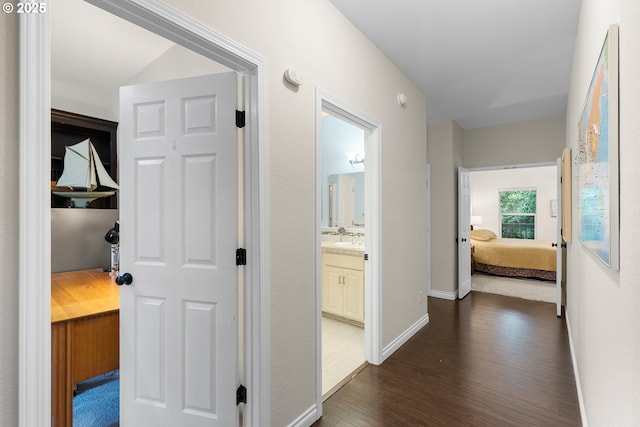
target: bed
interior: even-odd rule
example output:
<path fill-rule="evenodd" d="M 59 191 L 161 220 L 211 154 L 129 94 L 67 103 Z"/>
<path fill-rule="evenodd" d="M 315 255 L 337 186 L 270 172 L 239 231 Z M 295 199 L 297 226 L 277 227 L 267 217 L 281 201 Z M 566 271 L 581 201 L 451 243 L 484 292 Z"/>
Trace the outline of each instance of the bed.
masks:
<path fill-rule="evenodd" d="M 489 230 L 471 230 L 471 236 L 473 248 L 474 271 L 509 277 L 531 278 L 552 281 L 556 281 L 556 248 L 552 246 L 553 241 L 543 240 L 509 239 L 497 238 L 495 234 Z"/>

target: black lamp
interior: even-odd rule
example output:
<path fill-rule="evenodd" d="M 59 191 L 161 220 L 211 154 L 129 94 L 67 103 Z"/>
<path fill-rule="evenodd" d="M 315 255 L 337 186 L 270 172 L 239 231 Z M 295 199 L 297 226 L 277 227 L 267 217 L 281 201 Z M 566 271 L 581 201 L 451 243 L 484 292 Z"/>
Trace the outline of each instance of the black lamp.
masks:
<path fill-rule="evenodd" d="M 105 235 L 105 239 L 108 243 L 113 244 L 118 244 L 119 242 L 119 222 L 117 219 L 114 225 Z"/>
<path fill-rule="evenodd" d="M 119 267 L 119 220 L 116 220 L 114 226 L 108 230 L 104 237 L 107 242 L 111 244 L 111 263 L 109 271 L 112 276 L 118 273 Z"/>

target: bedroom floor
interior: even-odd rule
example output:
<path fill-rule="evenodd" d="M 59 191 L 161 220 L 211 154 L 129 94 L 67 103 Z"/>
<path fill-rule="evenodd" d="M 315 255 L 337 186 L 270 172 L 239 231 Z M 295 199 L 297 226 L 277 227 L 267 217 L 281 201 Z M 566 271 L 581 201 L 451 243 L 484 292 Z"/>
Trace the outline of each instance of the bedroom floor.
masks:
<path fill-rule="evenodd" d="M 521 298 L 530 300 L 556 303 L 556 286 L 555 282 L 510 278 L 489 275 L 475 272 L 471 277 L 471 289 L 474 291 L 496 294 Z"/>

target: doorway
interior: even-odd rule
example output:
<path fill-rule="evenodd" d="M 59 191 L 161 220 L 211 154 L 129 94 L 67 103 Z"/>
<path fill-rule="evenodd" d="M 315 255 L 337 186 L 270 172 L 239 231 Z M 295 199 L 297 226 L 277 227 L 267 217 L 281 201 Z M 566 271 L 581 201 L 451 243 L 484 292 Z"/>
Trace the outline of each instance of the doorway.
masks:
<path fill-rule="evenodd" d="M 317 188 L 316 193 L 317 213 L 316 246 L 317 320 L 318 340 L 317 363 L 317 405 L 321 416 L 322 400 L 347 381 L 367 363 L 379 364 L 381 360 L 380 336 L 379 231 L 379 123 L 318 89 L 316 105 Z M 340 354 L 342 360 L 337 360 L 336 353 Z M 343 346 L 341 351 L 336 346 Z"/>
<path fill-rule="evenodd" d="M 365 365 L 364 348 L 364 250 L 366 238 L 364 231 L 365 219 L 364 196 L 365 192 L 364 173 L 365 169 L 364 130 L 323 109 L 321 134 L 322 156 L 321 186 L 322 204 L 320 237 L 322 253 L 321 281 L 322 291 L 322 393 L 324 401 Z"/>
<path fill-rule="evenodd" d="M 469 201 L 466 205 L 466 209 L 461 205 L 460 217 L 464 212 L 467 218 L 460 225 L 460 229 L 469 230 L 469 224 L 473 230 L 470 242 L 470 250 L 474 253 L 469 289 L 478 292 L 485 292 L 550 303 L 557 303 L 557 275 L 542 269 L 538 271 L 519 268 L 513 265 L 511 269 L 501 268 L 505 260 L 489 259 L 487 250 L 499 250 L 490 245 L 494 242 L 519 242 L 531 244 L 534 251 L 531 256 L 541 256 L 537 245 L 544 247 L 550 253 L 545 255 L 545 259 L 553 257 L 555 262 L 555 251 L 552 245 L 557 239 L 559 213 L 556 204 L 560 196 L 557 186 L 559 169 L 554 162 L 496 167 L 475 168 L 465 170 L 469 178 Z M 485 242 L 485 235 L 497 236 Z M 520 207 L 526 203 L 526 209 Z"/>
<path fill-rule="evenodd" d="M 42 184 L 48 181 L 50 144 L 49 123 L 50 118 L 49 15 L 44 14 L 36 16 L 21 16 L 20 53 L 21 57 L 20 166 L 21 173 L 20 204 L 28 214 L 20 217 L 21 252 L 20 261 L 20 341 L 20 418 L 25 426 L 50 426 L 51 379 L 50 286 L 50 187 Z M 262 92 L 266 80 L 264 59 L 160 2 L 145 2 L 143 6 L 134 1 L 92 0 L 93 4 L 179 44 L 186 45 L 209 58 L 245 75 L 243 103 L 248 111 L 245 130 L 244 173 L 244 245 L 247 249 L 247 265 L 245 269 L 243 288 L 245 303 L 243 308 L 245 361 L 244 370 L 249 402 L 244 417 L 244 425 L 262 425 L 268 423 L 268 372 L 258 367 L 267 366 L 268 328 L 268 304 L 263 295 L 268 295 L 267 261 L 269 257 L 266 233 L 266 202 L 268 198 L 266 156 L 267 151 L 266 124 L 256 119 L 265 115 L 266 101 Z"/>

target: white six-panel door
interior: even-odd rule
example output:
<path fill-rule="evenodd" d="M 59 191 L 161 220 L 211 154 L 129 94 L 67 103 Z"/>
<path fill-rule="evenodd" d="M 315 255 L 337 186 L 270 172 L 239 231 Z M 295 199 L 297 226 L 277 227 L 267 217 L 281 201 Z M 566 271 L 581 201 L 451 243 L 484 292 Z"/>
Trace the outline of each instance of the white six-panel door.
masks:
<path fill-rule="evenodd" d="M 235 72 L 217 75 L 125 87 L 121 88 L 120 101 L 119 146 L 121 273 L 130 272 L 134 282 L 121 288 L 121 425 L 139 427 L 154 426 L 237 426 L 235 392 L 238 384 L 237 271 L 235 260 L 238 221 L 237 202 L 237 141 L 235 124 L 236 84 Z"/>
<path fill-rule="evenodd" d="M 458 171 L 458 265 L 458 298 L 461 299 L 471 292 L 471 258 L 470 219 L 471 211 L 470 200 L 471 196 L 470 181 L 470 172 L 464 168 L 460 167 Z"/>

